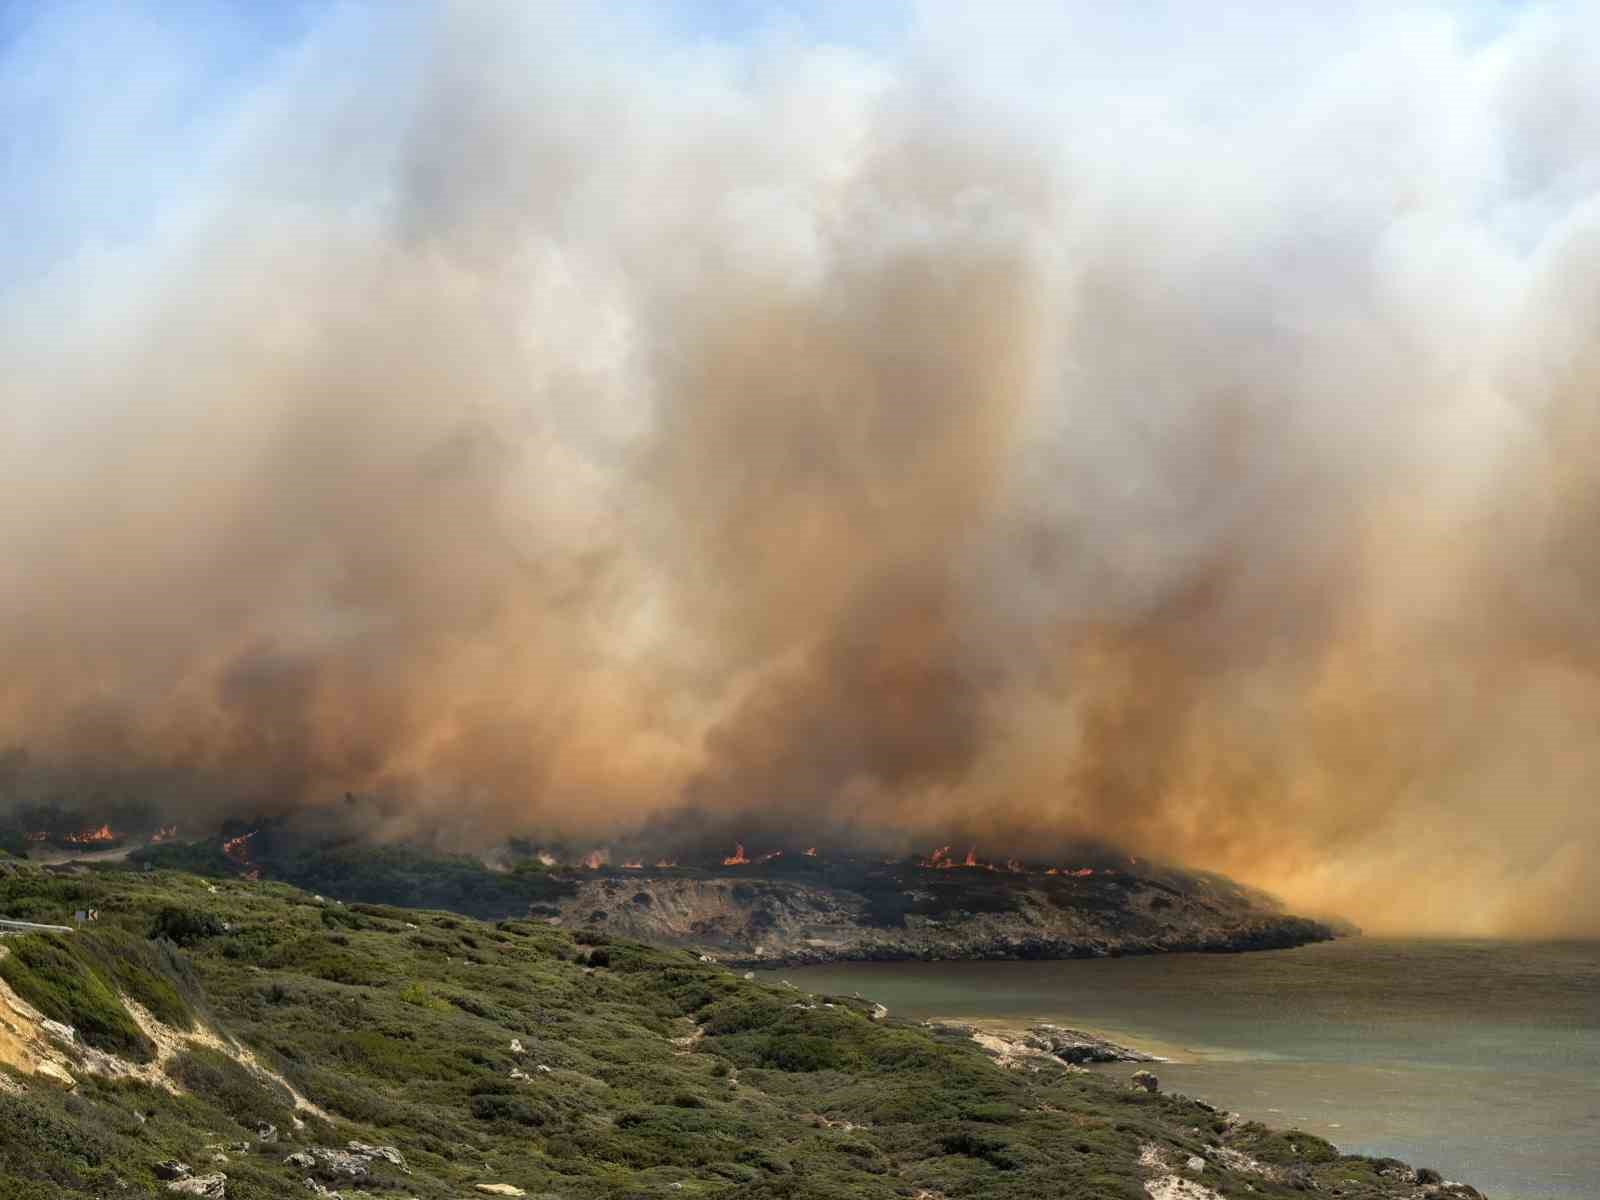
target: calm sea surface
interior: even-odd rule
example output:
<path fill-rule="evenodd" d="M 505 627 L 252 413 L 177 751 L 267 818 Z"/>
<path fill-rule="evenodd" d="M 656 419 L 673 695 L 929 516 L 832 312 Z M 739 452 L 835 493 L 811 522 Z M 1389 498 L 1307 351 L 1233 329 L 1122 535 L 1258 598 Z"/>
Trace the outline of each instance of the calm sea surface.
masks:
<path fill-rule="evenodd" d="M 1494 942 L 1391 941 L 1357 938 L 1292 950 L 1231 955 L 1189 955 L 1036 963 L 847 964 L 762 973 L 814 992 L 861 993 L 902 1016 L 965 1019 L 1012 1025 L 1043 1019 L 1102 1032 L 1175 1060 L 1156 1067 L 1164 1089 L 1180 1091 L 1279 1126 L 1294 1126 L 1319 1134 L 1350 1152 L 1394 1156 L 1474 1184 L 1496 1200 L 1600 1198 L 1600 943 L 1529 944 Z"/>

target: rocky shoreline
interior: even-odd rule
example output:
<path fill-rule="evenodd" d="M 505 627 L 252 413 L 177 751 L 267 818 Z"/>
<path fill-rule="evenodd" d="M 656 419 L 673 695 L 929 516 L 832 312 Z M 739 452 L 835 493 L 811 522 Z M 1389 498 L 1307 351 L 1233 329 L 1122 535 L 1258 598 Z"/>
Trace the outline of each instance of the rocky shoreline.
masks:
<path fill-rule="evenodd" d="M 1168 1060 L 1112 1041 L 1092 1033 L 1041 1022 L 1020 1030 L 1001 1026 L 978 1025 L 961 1022 L 932 1020 L 922 1023 L 928 1028 L 961 1034 L 977 1043 L 1004 1065 L 1033 1062 L 1080 1068 L 1087 1065 L 1118 1062 L 1159 1063 Z"/>
<path fill-rule="evenodd" d="M 1151 1142 L 1141 1149 L 1140 1165 L 1152 1173 L 1143 1186 L 1151 1200 L 1222 1200 L 1221 1195 L 1204 1182 L 1221 1172 L 1255 1177 L 1261 1181 L 1305 1191 L 1320 1190 L 1307 1169 L 1263 1161 L 1228 1143 L 1238 1136 L 1260 1127 L 1236 1112 L 1228 1112 L 1190 1096 L 1176 1096 L 1219 1118 L 1217 1138 L 1186 1155 L 1176 1155 Z M 922 1023 L 931 1030 L 971 1039 L 1005 1069 L 1035 1071 L 1048 1067 L 1085 1071 L 1093 1064 L 1126 1063 L 1157 1064 L 1167 1060 L 1090 1033 L 1042 1022 L 1021 1029 L 932 1020 Z M 1469 1184 L 1444 1179 L 1439 1172 L 1428 1168 L 1417 1168 L 1396 1159 L 1377 1159 L 1377 1174 L 1390 1184 L 1404 1189 L 1411 1200 L 1487 1200 L 1479 1190 Z M 1136 1070 L 1126 1083 L 1130 1090 L 1151 1093 L 1161 1092 L 1160 1076 L 1148 1069 Z"/>

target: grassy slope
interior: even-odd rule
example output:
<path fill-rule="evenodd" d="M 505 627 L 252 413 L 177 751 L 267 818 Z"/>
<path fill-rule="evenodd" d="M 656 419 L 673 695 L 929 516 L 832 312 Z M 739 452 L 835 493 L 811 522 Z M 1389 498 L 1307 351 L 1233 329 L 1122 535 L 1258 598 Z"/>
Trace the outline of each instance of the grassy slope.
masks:
<path fill-rule="evenodd" d="M 504 1181 L 551 1196 L 992 1197 L 1144 1200 L 1138 1148 L 1153 1141 L 1181 1161 L 1224 1131 L 1218 1113 L 1188 1100 L 1121 1089 L 1100 1077 L 1051 1069 L 1031 1074 L 1001 1071 L 970 1043 L 892 1020 L 876 1025 L 852 1001 L 801 1008 L 802 994 L 758 985 L 688 954 L 622 943 L 596 944 L 532 921 L 485 923 L 448 913 L 325 904 L 282 884 L 207 881 L 181 873 L 107 871 L 62 878 L 24 867 L 0 878 L 0 913 L 50 920 L 87 906 L 103 913 L 97 934 L 7 940 L 20 963 L 6 976 L 17 989 L 99 1023 L 108 1047 L 130 1039 L 106 1006 L 105 988 L 160 999 L 178 1025 L 193 1012 L 235 1034 L 335 1120 L 307 1122 L 296 1143 L 341 1145 L 350 1138 L 398 1145 L 413 1168 L 409 1178 L 379 1163 L 365 1191 L 426 1198 L 466 1196 L 477 1181 Z M 217 1143 L 244 1145 L 261 1119 L 287 1128 L 286 1098 L 212 1052 L 196 1049 L 167 1064 L 183 1093 L 84 1075 L 73 1095 L 32 1077 L 19 1095 L 0 1089 L 0 1197 L 164 1196 L 151 1165 L 175 1156 L 206 1170 Z M 1299 1187 L 1207 1168 L 1206 1183 L 1230 1197 L 1298 1196 L 1312 1179 L 1348 1198 L 1401 1195 L 1370 1160 L 1340 1157 L 1318 1139 L 1248 1127 L 1228 1133 L 1228 1144 L 1305 1171 Z M 253 1145 L 223 1163 L 233 1200 L 311 1194 L 282 1158 L 297 1145 Z M 191 942 L 184 952 L 145 939 L 158 928 Z"/>

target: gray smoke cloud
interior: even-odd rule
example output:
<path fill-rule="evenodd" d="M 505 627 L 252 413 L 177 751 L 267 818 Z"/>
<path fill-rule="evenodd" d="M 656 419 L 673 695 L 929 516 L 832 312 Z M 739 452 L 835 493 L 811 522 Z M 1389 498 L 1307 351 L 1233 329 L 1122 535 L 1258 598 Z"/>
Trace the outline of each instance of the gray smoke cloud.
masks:
<path fill-rule="evenodd" d="M 1086 835 L 1212 868 L 1383 930 L 1547 934 L 1599 933 L 1600 640 L 1599 309 L 1600 23 L 1585 10 L 1353 7 L 1312 21 L 1263 8 L 1204 18 L 1191 7 L 911 8 L 890 49 L 831 44 L 793 22 L 726 44 L 653 27 L 649 13 L 472 4 L 392 14 L 338 9 L 196 126 L 183 154 L 148 152 L 104 88 L 63 66 L 105 52 L 108 17 L 40 17 L 36 95 L 67 148 L 32 180 L 40 195 L 83 204 L 96 187 L 147 193 L 149 218 L 117 240 L 77 243 L 4 289 L 0 381 L 0 737 L 50 777 L 132 782 L 195 818 L 329 804 L 347 791 L 385 797 L 376 837 L 443 829 L 463 846 L 530 829 L 600 840 L 695 811 L 910 844 L 960 829 L 1004 852 Z M 153 79 L 184 78 L 201 54 L 157 14 L 115 31 Z"/>

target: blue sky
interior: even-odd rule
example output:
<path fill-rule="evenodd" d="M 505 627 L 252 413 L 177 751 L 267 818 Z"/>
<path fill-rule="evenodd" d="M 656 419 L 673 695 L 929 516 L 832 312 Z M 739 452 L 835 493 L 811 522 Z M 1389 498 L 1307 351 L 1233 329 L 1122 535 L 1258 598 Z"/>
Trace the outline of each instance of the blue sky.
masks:
<path fill-rule="evenodd" d="M 178 195 L 204 177 L 217 136 L 243 104 L 309 41 L 339 26 L 351 47 L 400 45 L 440 7 L 425 3 L 350 4 L 326 0 L 156 0 L 119 4 L 55 0 L 0 0 L 0 223 L 9 233 L 0 243 L 0 280 L 11 284 L 33 278 L 79 247 L 112 246 L 144 234 Z M 610 9 L 617 22 L 649 24 L 665 44 L 725 43 L 736 47 L 769 37 L 848 46 L 891 59 L 923 10 L 902 0 L 809 0 L 799 4 L 762 0 L 636 0 Z M 1171 0 L 1149 0 L 1108 10 L 1095 5 L 1079 10 L 1117 49 L 1160 42 L 1162 28 L 1251 23 L 1273 6 L 1220 9 Z M 1449 6 L 1469 40 L 1492 39 L 1527 5 L 1513 0 L 1465 0 Z M 969 9 L 970 19 L 986 28 L 1026 27 L 1042 13 L 1056 24 L 1067 6 L 1020 3 Z M 354 49 L 345 69 L 361 71 L 360 49 Z M 1354 2 L 1348 12 L 1373 9 Z"/>
<path fill-rule="evenodd" d="M 24 282 L 82 245 L 113 245 L 143 234 L 180 189 L 193 184 L 217 132 L 241 104 L 309 40 L 339 23 L 354 43 L 398 36 L 428 18 L 429 4 L 344 4 L 331 0 L 151 0 L 145 3 L 0 0 L 0 179 L 0 225 L 10 232 L 0 243 L 0 281 Z M 809 42 L 835 42 L 882 49 L 900 33 L 908 9 L 896 2 L 858 4 L 832 0 L 780 5 L 761 0 L 677 0 L 664 4 L 640 1 L 625 7 L 629 19 L 646 21 L 671 41 L 741 43 L 776 28 Z"/>

